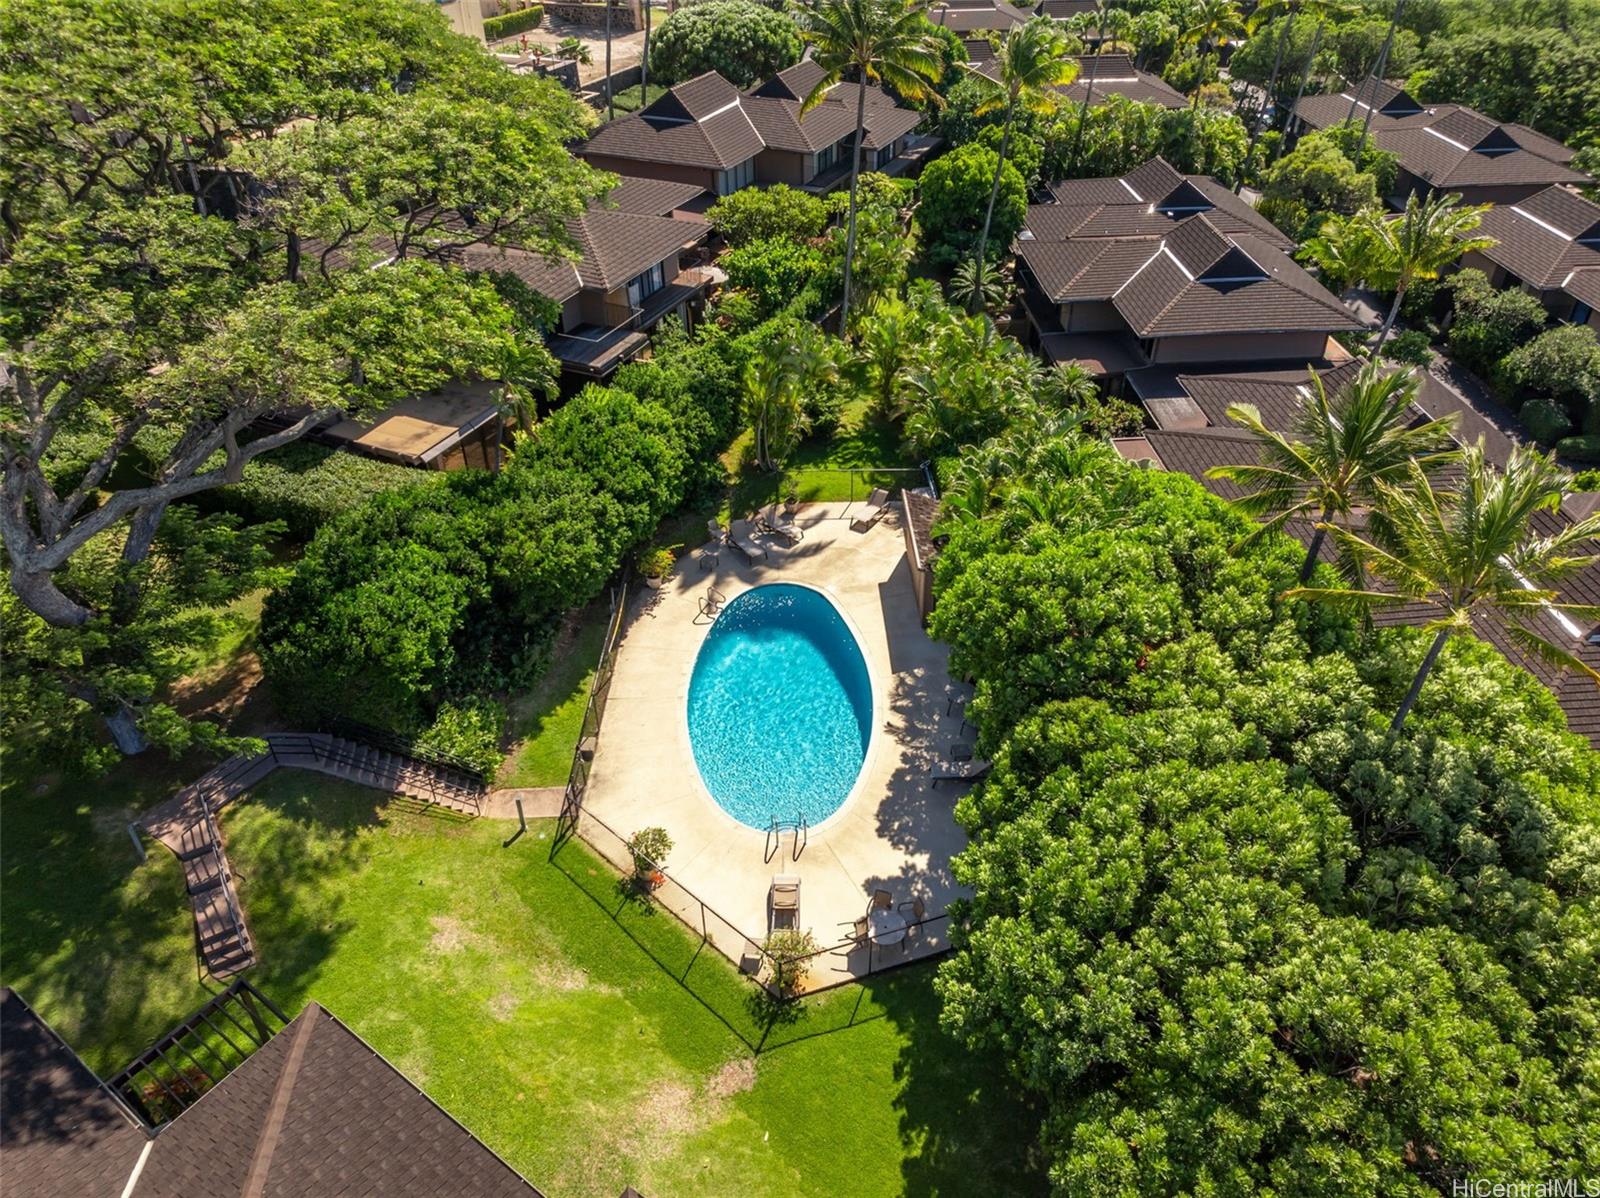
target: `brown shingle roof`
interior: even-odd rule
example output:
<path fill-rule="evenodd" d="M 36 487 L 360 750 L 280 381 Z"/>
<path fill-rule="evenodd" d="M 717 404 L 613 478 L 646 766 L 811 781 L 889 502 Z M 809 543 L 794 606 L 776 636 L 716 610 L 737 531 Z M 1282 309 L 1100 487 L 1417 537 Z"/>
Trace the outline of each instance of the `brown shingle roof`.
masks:
<path fill-rule="evenodd" d="M 1352 98 L 1357 101 L 1356 118 L 1364 117 L 1368 103 L 1374 107 L 1370 132 L 1375 144 L 1398 155 L 1402 169 L 1439 188 L 1527 184 L 1553 184 L 1584 181 L 1587 177 L 1569 168 L 1573 152 L 1560 143 L 1522 125 L 1496 122 L 1475 110 L 1457 104 L 1421 105 L 1395 83 L 1367 80 L 1353 90 L 1303 98 L 1294 111 L 1298 118 L 1315 129 L 1344 121 L 1350 115 Z"/>
<path fill-rule="evenodd" d="M 1522 280 L 1540 289 L 1557 289 L 1573 271 L 1600 268 L 1600 207 L 1561 187 L 1551 187 L 1514 204 L 1493 206 L 1484 216 L 1479 228 L 1467 236 L 1488 235 L 1498 242 L 1481 253 Z"/>
<path fill-rule="evenodd" d="M 296 1198 L 371 1195 L 399 1198 L 459 1194 L 482 1198 L 530 1198 L 539 1192 L 331 1014 L 313 1004 L 160 1133 L 139 1181 L 136 1198 L 192 1198 L 199 1194 L 242 1193 L 248 1181 L 263 1198 Z"/>
<path fill-rule="evenodd" d="M 145 1132 L 69 1047 L 9 987 L 0 989 L 0 1191 L 8 1198 L 55 1198 L 62 1195 L 120 1195 L 148 1140 Z"/>
<path fill-rule="evenodd" d="M 704 190 L 693 184 L 639 177 L 623 176 L 619 184 L 605 198 L 603 206 L 614 206 L 616 211 L 654 216 L 666 216 L 699 197 Z"/>
<path fill-rule="evenodd" d="M 1152 103 L 1171 109 L 1186 108 L 1189 103 L 1188 99 L 1157 76 L 1134 69 L 1132 58 L 1125 54 L 1078 55 L 1079 73 L 1077 81 L 1054 88 L 1066 104 L 1081 104 L 1087 94 L 1094 105 L 1103 104 L 1109 95 L 1116 94 L 1137 102 Z M 984 56 L 987 60 L 976 70 L 992 79 L 998 78 L 998 67 L 991 56 Z"/>

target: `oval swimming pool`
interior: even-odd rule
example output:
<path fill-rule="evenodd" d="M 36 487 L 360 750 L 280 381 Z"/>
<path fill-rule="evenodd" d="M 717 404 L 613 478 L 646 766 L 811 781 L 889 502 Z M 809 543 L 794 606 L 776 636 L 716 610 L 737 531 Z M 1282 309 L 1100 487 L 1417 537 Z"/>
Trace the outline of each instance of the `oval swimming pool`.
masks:
<path fill-rule="evenodd" d="M 837 810 L 848 796 L 861 769 L 871 734 L 873 702 L 866 662 L 856 638 L 833 603 L 820 591 L 790 583 L 757 586 L 729 601 L 707 635 L 696 658 L 688 699 L 688 730 L 697 765 L 710 794 L 727 813 L 748 826 L 765 831 L 774 817 L 787 822 L 802 816 L 813 827 Z"/>

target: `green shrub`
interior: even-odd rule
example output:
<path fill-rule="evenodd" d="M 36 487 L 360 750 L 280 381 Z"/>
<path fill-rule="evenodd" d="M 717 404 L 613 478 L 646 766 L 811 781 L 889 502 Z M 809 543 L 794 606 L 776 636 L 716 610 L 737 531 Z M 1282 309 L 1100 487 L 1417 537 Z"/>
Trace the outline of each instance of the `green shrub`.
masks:
<path fill-rule="evenodd" d="M 950 152 L 931 163 L 921 175 L 919 218 L 927 236 L 931 259 L 942 265 L 951 265 L 974 254 L 998 164 L 998 154 L 976 142 Z M 1009 160 L 1001 169 L 1001 186 L 996 200 L 985 254 L 1004 257 L 1027 214 L 1027 193 L 1023 178 Z"/>
<path fill-rule="evenodd" d="M 633 858 L 636 875 L 645 875 L 663 868 L 667 857 L 672 850 L 673 842 L 667 831 L 658 825 L 639 829 L 627 842 L 628 849 Z"/>
<path fill-rule="evenodd" d="M 1467 269 L 1455 276 L 1448 285 L 1453 292 L 1454 318 L 1448 339 L 1452 353 L 1466 365 L 1484 375 L 1494 374 L 1501 360 L 1519 346 L 1536 337 L 1545 326 L 1548 314 L 1536 298 L 1516 289 L 1494 290 L 1481 270 Z"/>
<path fill-rule="evenodd" d="M 1572 491 L 1589 492 L 1600 491 L 1600 470 L 1583 470 L 1573 475 L 1572 486 Z M 1600 438 L 1596 438 L 1596 450 L 1600 452 Z"/>
<path fill-rule="evenodd" d="M 817 249 L 781 236 L 751 242 L 729 251 L 720 261 L 727 273 L 729 286 L 750 293 L 755 301 L 757 314 L 761 318 L 772 316 L 795 300 L 823 268 L 823 255 Z"/>
<path fill-rule="evenodd" d="M 1432 354 L 1429 335 L 1423 330 L 1413 329 L 1395 335 L 1386 344 L 1383 351 L 1385 355 L 1397 361 L 1411 365 L 1426 365 L 1432 360 Z"/>
<path fill-rule="evenodd" d="M 1555 450 L 1557 454 L 1570 460 L 1585 463 L 1600 463 L 1600 434 L 1586 434 L 1586 435 L 1566 437 L 1556 443 Z M 1585 472 L 1585 476 L 1596 475 L 1591 481 L 1592 485 L 1579 489 L 1600 490 L 1600 472 Z"/>
<path fill-rule="evenodd" d="M 654 32 L 650 46 L 650 76 L 663 84 L 675 84 L 713 70 L 740 88 L 746 88 L 800 61 L 803 43 L 790 16 L 749 0 L 706 0 L 672 13 Z"/>
<path fill-rule="evenodd" d="M 507 715 L 503 706 L 491 700 L 479 698 L 445 703 L 440 706 L 432 724 L 413 740 L 414 747 L 421 753 L 441 754 L 458 759 L 485 776 L 491 775 L 502 760 L 501 739 Z"/>
<path fill-rule="evenodd" d="M 1520 417 L 1529 436 L 1541 446 L 1551 446 L 1571 430 L 1572 426 L 1565 410 L 1558 404 L 1545 396 L 1530 401 L 1521 408 Z"/>
<path fill-rule="evenodd" d="M 538 27 L 542 23 L 543 11 L 543 4 L 533 4 L 526 8 L 485 18 L 483 22 L 485 41 L 493 41 L 525 32 Z"/>
<path fill-rule="evenodd" d="M 706 215 L 713 228 L 735 247 L 770 239 L 806 240 L 820 236 L 828 220 L 827 203 L 821 198 L 781 183 L 768 188 L 745 188 L 718 199 L 707 211 Z"/>
<path fill-rule="evenodd" d="M 808 930 L 785 928 L 774 930 L 768 934 L 763 945 L 769 956 L 770 976 L 768 980 L 771 987 L 785 998 L 796 994 L 808 970 L 811 958 L 820 948 L 813 934 Z"/>

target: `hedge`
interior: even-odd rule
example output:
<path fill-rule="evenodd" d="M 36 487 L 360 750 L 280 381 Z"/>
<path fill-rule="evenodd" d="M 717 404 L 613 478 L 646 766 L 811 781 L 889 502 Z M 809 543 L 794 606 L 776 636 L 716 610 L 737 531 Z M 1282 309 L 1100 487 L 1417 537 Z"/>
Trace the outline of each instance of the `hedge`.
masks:
<path fill-rule="evenodd" d="M 493 41 L 512 36 L 536 28 L 541 24 L 544 10 L 542 4 L 533 4 L 526 8 L 490 17 L 484 18 L 484 33 L 486 41 Z"/>
<path fill-rule="evenodd" d="M 1558 455 L 1573 461 L 1585 463 L 1600 463 L 1600 434 L 1565 437 L 1557 443 L 1555 448 Z"/>
<path fill-rule="evenodd" d="M 190 501 L 202 510 L 232 512 L 253 523 L 282 519 L 294 540 L 309 540 L 320 527 L 380 493 L 423 484 L 439 477 L 437 473 L 384 462 L 302 439 L 263 455 L 247 464 L 238 483 L 200 493 Z M 159 459 L 171 444 L 171 432 L 147 430 L 138 441 L 148 463 Z"/>

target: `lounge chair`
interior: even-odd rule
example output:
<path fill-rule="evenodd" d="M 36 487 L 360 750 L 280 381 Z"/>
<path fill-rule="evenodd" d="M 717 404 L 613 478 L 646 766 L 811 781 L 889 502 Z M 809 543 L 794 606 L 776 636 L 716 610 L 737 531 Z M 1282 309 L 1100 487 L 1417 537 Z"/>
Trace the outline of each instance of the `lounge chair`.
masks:
<path fill-rule="evenodd" d="M 992 769 L 992 762 L 985 760 L 969 758 L 965 760 L 941 763 L 931 771 L 931 784 L 936 786 L 939 781 L 957 781 L 976 782 L 985 777 Z"/>
<path fill-rule="evenodd" d="M 781 537 L 791 544 L 798 543 L 803 537 L 803 532 L 790 516 L 784 513 L 776 503 L 756 516 L 755 521 L 760 531 Z"/>
<path fill-rule="evenodd" d="M 777 875 L 772 878 L 770 895 L 773 928 L 795 928 L 799 927 L 800 905 L 800 877 L 792 875 Z"/>
<path fill-rule="evenodd" d="M 882 517 L 888 506 L 888 491 L 880 488 L 874 490 L 869 496 L 863 509 L 851 522 L 851 531 L 866 532 Z"/>
<path fill-rule="evenodd" d="M 728 543 L 742 555 L 750 565 L 766 561 L 767 555 L 766 549 L 751 538 L 748 525 L 745 532 L 741 534 L 736 524 L 729 532 Z"/>

